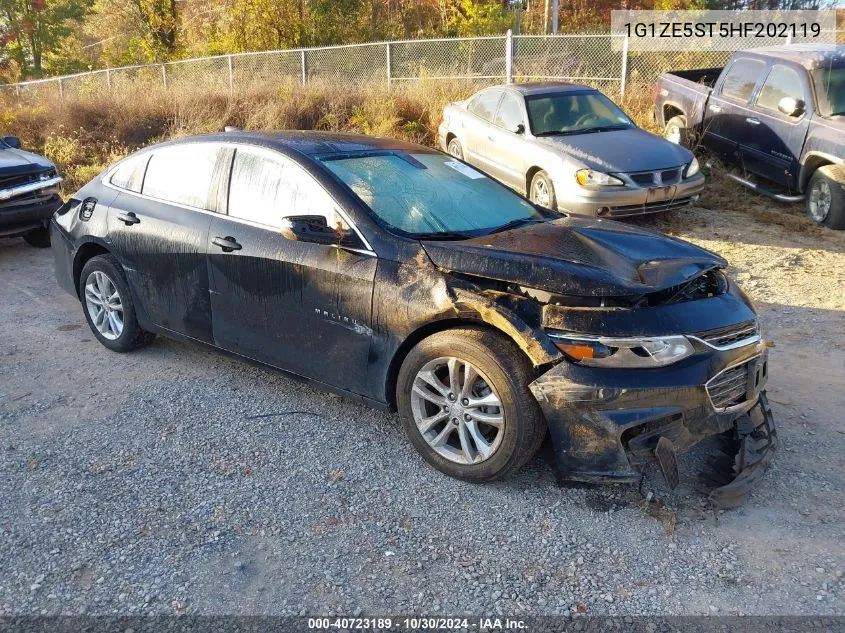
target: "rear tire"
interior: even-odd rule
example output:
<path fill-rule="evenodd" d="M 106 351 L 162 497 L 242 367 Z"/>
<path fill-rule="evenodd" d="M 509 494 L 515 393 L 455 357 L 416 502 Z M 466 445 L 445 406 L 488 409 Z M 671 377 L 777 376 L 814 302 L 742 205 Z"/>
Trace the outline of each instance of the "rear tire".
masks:
<path fill-rule="evenodd" d="M 687 122 L 686 116 L 682 115 L 677 115 L 672 117 L 666 122 L 663 135 L 665 139 L 673 143 L 686 146 L 687 142 L 686 134 Z"/>
<path fill-rule="evenodd" d="M 453 137 L 447 144 L 447 150 L 450 155 L 460 160 L 463 160 L 463 153 L 462 146 L 460 142 L 457 137 Z"/>
<path fill-rule="evenodd" d="M 133 300 L 121 266 L 114 256 L 106 254 L 94 257 L 85 264 L 80 275 L 78 291 L 85 316 L 91 330 L 99 342 L 109 349 L 116 352 L 126 352 L 149 344 L 155 335 L 140 328 L 136 317 Z"/>
<path fill-rule="evenodd" d="M 528 359 L 514 343 L 500 334 L 485 328 L 468 326 L 439 332 L 418 343 L 405 358 L 397 378 L 396 400 L 404 429 L 412 445 L 432 467 L 450 476 L 477 483 L 498 480 L 516 471 L 536 454 L 545 436 L 546 423 L 538 404 L 527 386 L 535 377 Z M 452 383 L 452 387 L 469 384 L 466 390 L 456 388 L 455 399 L 450 399 L 448 359 L 453 360 L 461 378 L 473 376 L 468 382 Z M 419 388 L 429 386 L 436 371 L 445 381 L 440 383 L 444 390 L 428 389 L 428 396 L 421 398 Z M 480 406 L 473 404 L 482 400 L 486 402 L 499 401 L 497 406 Z M 428 428 L 435 416 L 443 419 Z M 420 410 L 420 402 L 428 406 L 429 410 Z M 438 447 L 437 437 L 447 438 Z M 500 426 L 488 425 L 485 419 L 496 423 Z"/>
<path fill-rule="evenodd" d="M 805 206 L 806 211 L 811 220 L 817 224 L 833 229 L 840 230 L 845 229 L 845 166 L 839 165 L 825 165 L 816 170 L 811 177 L 807 187 Z"/>
<path fill-rule="evenodd" d="M 28 232 L 22 236 L 26 243 L 31 246 L 37 248 L 50 248 L 50 234 L 48 228 L 42 227 Z"/>

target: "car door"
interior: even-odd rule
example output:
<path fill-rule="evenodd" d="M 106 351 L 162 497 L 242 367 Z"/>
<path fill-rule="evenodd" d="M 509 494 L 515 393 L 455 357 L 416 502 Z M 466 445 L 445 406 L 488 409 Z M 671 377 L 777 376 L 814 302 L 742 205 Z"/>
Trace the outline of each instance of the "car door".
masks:
<path fill-rule="evenodd" d="M 487 147 L 488 167 L 490 174 L 507 185 L 524 194 L 526 188 L 524 164 L 521 158 L 524 154 L 525 139 L 524 135 L 526 118 L 521 97 L 505 91 L 500 101 L 492 125 L 489 130 Z"/>
<path fill-rule="evenodd" d="M 719 84 L 709 98 L 703 124 L 704 142 L 707 147 L 731 160 L 737 160 L 739 156 L 739 147 L 747 138 L 751 125 L 746 121 L 753 116 L 748 107 L 752 96 L 765 71 L 766 63 L 760 60 L 748 57 L 737 57 L 725 71 Z"/>
<path fill-rule="evenodd" d="M 213 214 L 210 192 L 221 149 L 216 143 L 187 143 L 164 147 L 138 156 L 146 170 L 136 170 L 130 180 L 120 180 L 120 169 L 112 177 L 112 184 L 121 191 L 111 205 L 108 216 L 108 239 L 126 274 L 133 296 L 146 316 L 153 324 L 205 342 L 212 342 L 211 315 L 206 254 L 207 235 Z"/>
<path fill-rule="evenodd" d="M 800 73 L 794 68 L 784 64 L 775 63 L 771 67 L 754 101 L 753 114 L 745 120 L 752 126 L 741 149 L 743 163 L 748 170 L 780 184 L 787 186 L 794 181 L 794 177 L 800 170 L 800 157 L 810 120 L 804 108 L 793 116 L 780 111 L 778 107 L 781 99 L 790 98 L 807 105 L 809 90 L 804 73 Z"/>
<path fill-rule="evenodd" d="M 467 107 L 467 115 L 463 117 L 463 130 L 464 160 L 486 171 L 490 171 L 491 165 L 489 154 L 489 138 L 492 128 L 492 123 L 502 93 L 502 89 L 489 89 L 479 93 L 471 99 Z"/>
<path fill-rule="evenodd" d="M 324 216 L 327 226 L 349 228 L 347 220 L 334 200 L 310 174 L 291 159 L 268 149 L 238 145 L 234 152 L 228 191 L 227 214 L 213 218 L 208 240 L 214 344 L 226 350 L 360 394 L 366 387 L 366 369 L 371 337 L 371 303 L 377 258 L 362 240 L 356 249 L 289 239 L 282 234 L 284 219 L 293 216 Z"/>

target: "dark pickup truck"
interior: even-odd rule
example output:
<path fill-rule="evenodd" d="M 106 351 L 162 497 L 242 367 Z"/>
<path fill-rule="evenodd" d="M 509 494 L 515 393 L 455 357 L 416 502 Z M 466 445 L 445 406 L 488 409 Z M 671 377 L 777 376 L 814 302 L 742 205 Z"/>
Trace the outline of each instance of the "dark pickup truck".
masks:
<path fill-rule="evenodd" d="M 702 145 L 728 162 L 741 165 L 745 172 L 768 182 L 763 184 L 735 175 L 731 177 L 756 190 L 779 200 L 793 202 L 804 201 L 808 215 L 816 223 L 836 229 L 845 229 L 845 47 L 793 45 L 736 52 L 725 67 L 665 73 L 660 76 L 654 90 L 655 116 L 667 139 L 692 146 Z"/>
<path fill-rule="evenodd" d="M 50 218 L 62 203 L 59 193 L 59 185 L 62 180 L 53 164 L 42 156 L 21 150 L 19 138 L 12 136 L 0 137 L 0 237 L 22 237 L 29 244 L 36 247 L 50 247 L 49 228 Z"/>

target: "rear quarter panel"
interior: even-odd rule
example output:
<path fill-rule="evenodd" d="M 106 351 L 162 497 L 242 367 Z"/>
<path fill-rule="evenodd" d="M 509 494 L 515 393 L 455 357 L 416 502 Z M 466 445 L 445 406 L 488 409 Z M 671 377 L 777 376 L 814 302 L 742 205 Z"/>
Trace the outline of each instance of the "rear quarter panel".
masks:
<path fill-rule="evenodd" d="M 696 83 L 670 73 L 665 73 L 658 78 L 657 91 L 655 102 L 655 120 L 662 129 L 665 125 L 667 117 L 665 115 L 667 105 L 682 112 L 687 116 L 688 127 L 697 127 L 702 123 L 704 116 L 707 101 L 712 91 L 710 87 Z"/>

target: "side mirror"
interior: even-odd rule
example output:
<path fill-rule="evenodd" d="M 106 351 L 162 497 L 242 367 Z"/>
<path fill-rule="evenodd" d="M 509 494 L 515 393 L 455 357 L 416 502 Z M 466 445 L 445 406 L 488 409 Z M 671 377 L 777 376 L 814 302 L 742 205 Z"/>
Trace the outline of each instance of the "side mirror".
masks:
<path fill-rule="evenodd" d="M 805 108 L 805 104 L 803 100 L 787 97 L 783 97 L 778 103 L 778 110 L 786 115 L 796 117 L 804 113 Z"/>
<path fill-rule="evenodd" d="M 22 146 L 19 138 L 15 136 L 3 136 L 1 141 L 10 147 L 18 149 Z"/>
<path fill-rule="evenodd" d="M 357 241 L 355 234 L 350 230 L 341 230 L 337 228 L 330 227 L 327 223 L 325 216 L 319 215 L 302 215 L 300 216 L 289 216 L 282 219 L 281 232 L 286 239 L 297 241 L 326 245 L 357 246 Z"/>
<path fill-rule="evenodd" d="M 521 123 L 517 125 L 515 132 L 518 135 L 523 135 L 525 132 L 525 127 L 523 123 Z"/>

